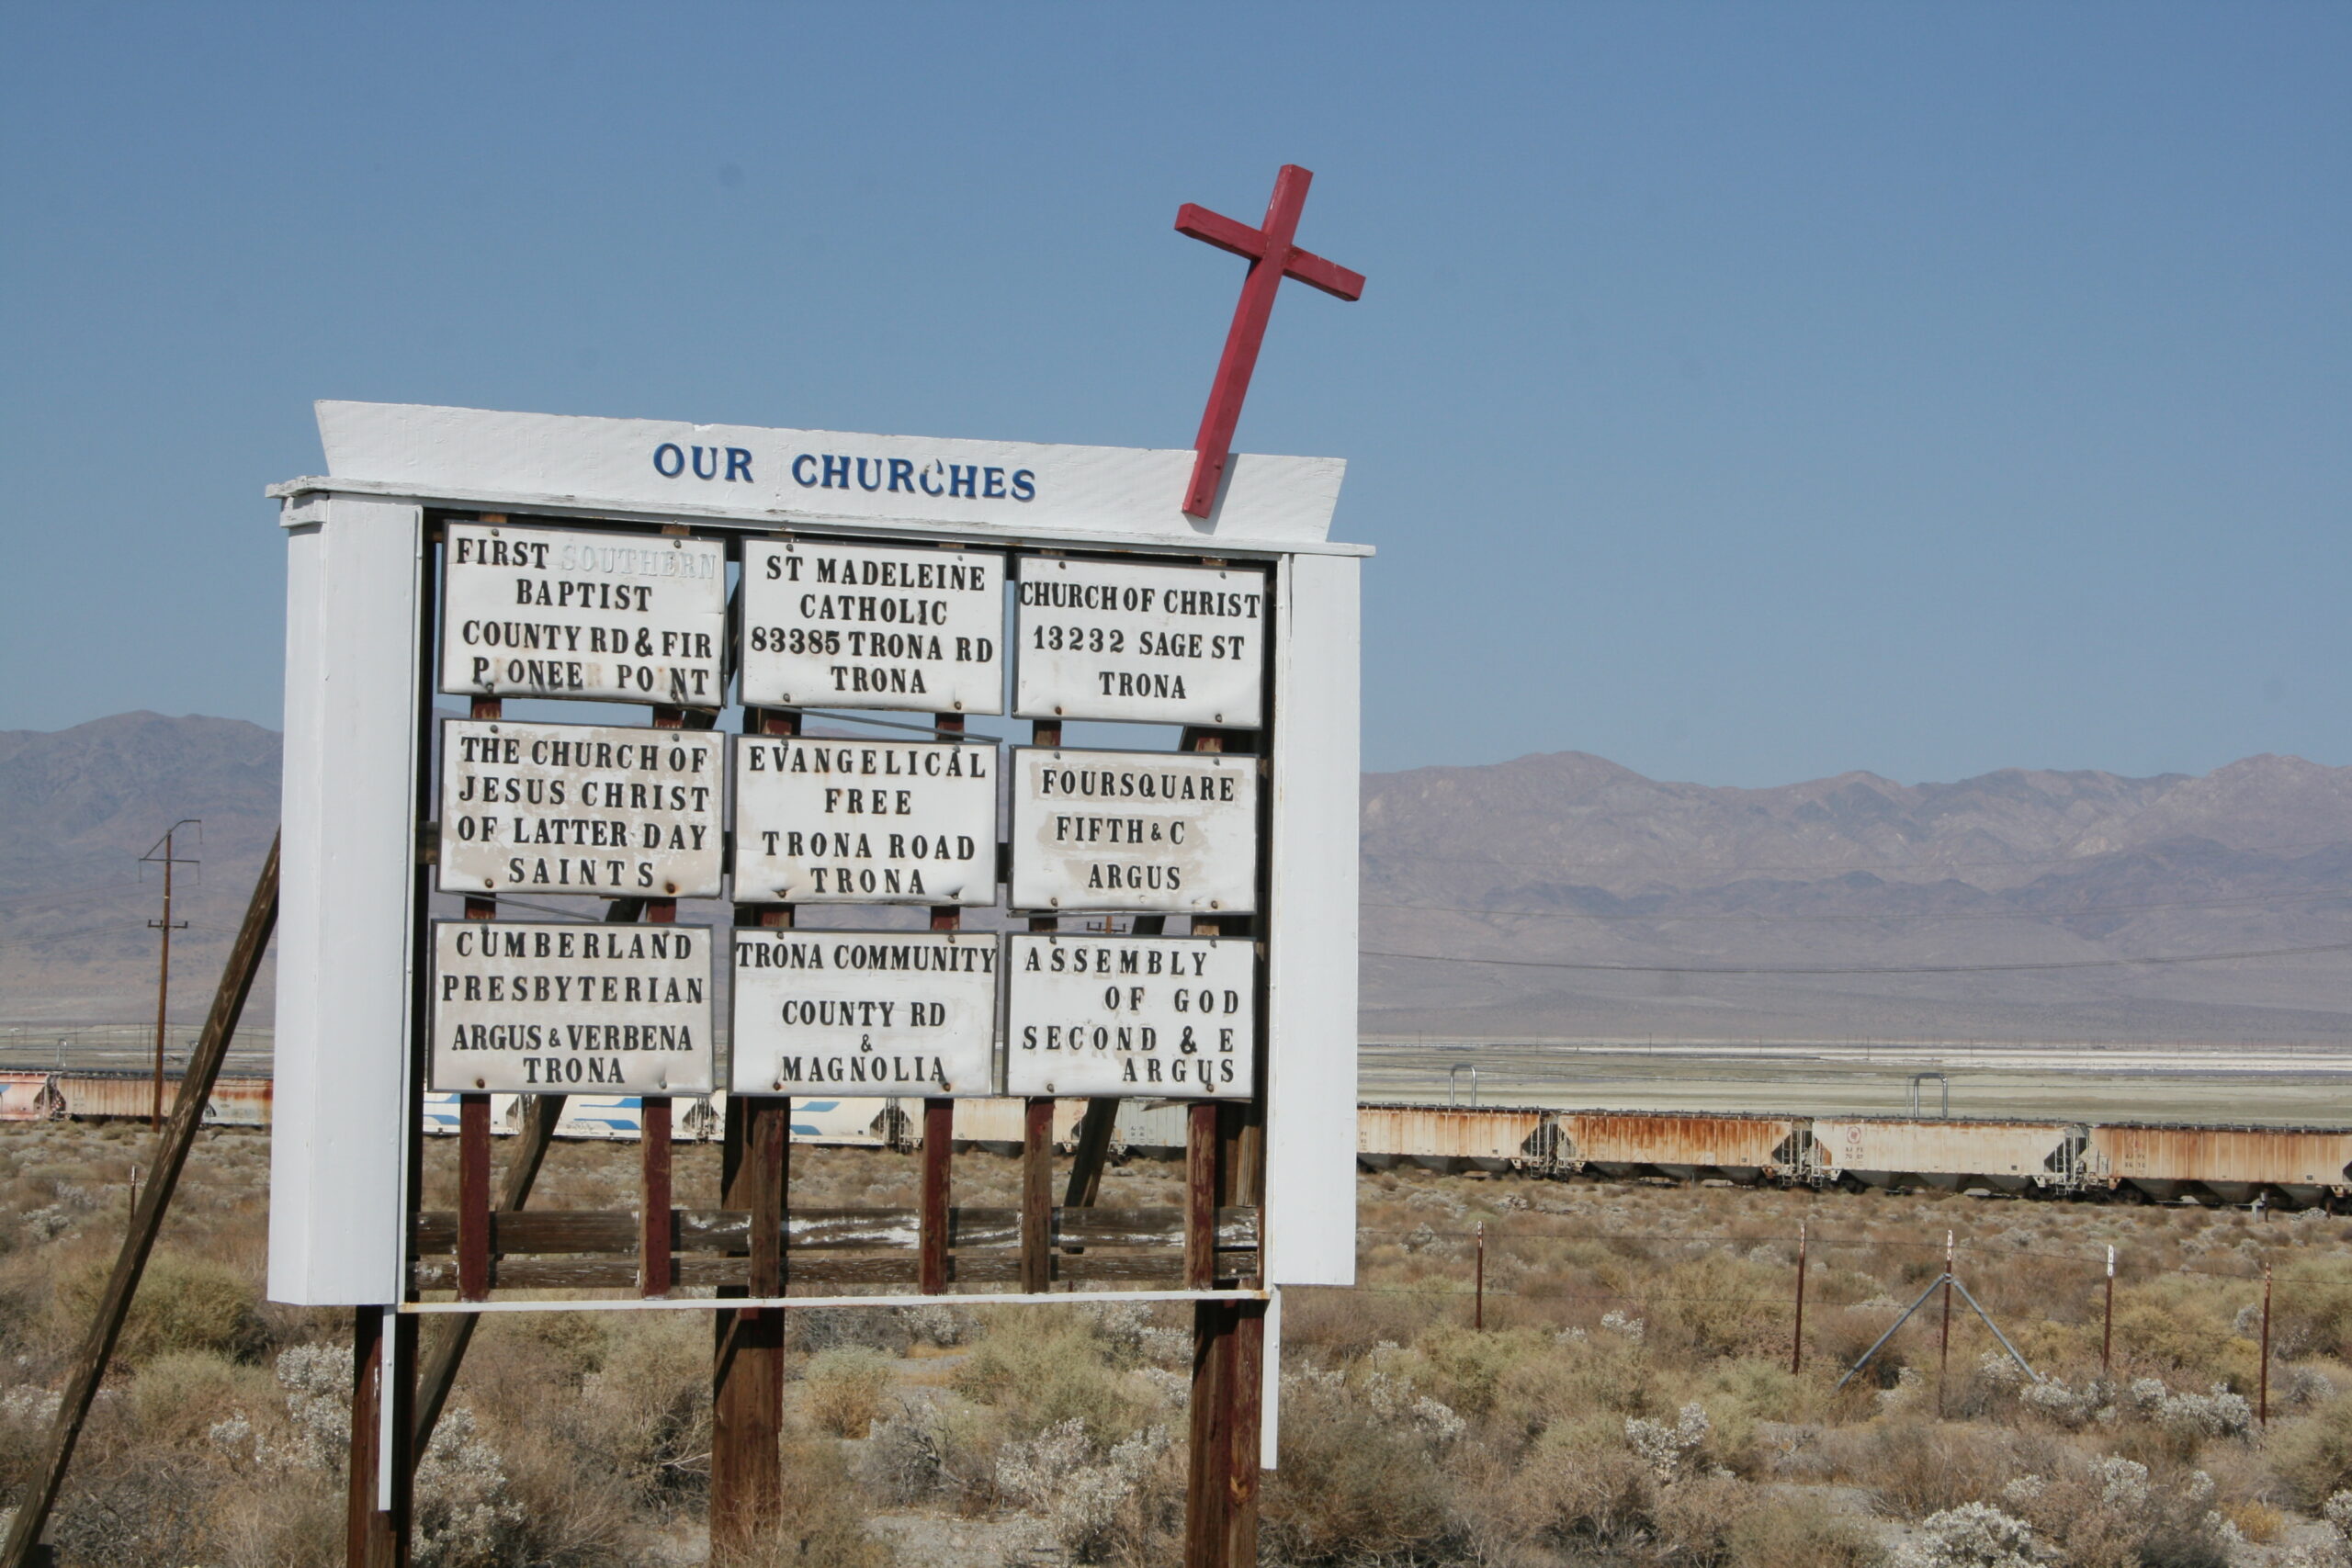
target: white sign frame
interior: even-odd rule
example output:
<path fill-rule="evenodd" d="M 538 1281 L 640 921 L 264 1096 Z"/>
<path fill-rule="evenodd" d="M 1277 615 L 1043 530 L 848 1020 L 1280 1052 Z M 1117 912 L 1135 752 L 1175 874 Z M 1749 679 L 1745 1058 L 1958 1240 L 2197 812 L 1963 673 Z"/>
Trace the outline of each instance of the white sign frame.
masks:
<path fill-rule="evenodd" d="M 526 513 L 536 522 L 656 528 L 683 521 L 752 537 L 786 528 L 842 538 L 1130 551 L 1172 560 L 1211 556 L 1272 567 L 1272 773 L 1265 813 L 1271 901 L 1263 913 L 1266 1157 L 1262 1277 L 1269 1287 L 1353 1282 L 1353 1104 L 1356 1077 L 1356 922 L 1361 546 L 1327 538 L 1344 463 L 1236 455 L 1212 515 L 1194 521 L 1180 510 L 1193 454 L 791 431 L 365 403 L 322 403 L 319 411 L 330 474 L 271 486 L 288 548 L 286 730 L 269 1295 L 287 1303 L 368 1307 L 404 1300 L 412 1134 L 424 1070 L 413 1051 L 424 995 L 413 943 L 424 930 L 418 773 L 434 677 L 427 627 L 434 530 L 448 513 Z M 795 485 L 794 457 L 859 455 L 1032 471 L 1032 502 L 860 491 Z M 751 450 L 756 482 L 727 479 L 723 462 L 692 464 L 695 446 Z M 677 477 L 653 467 L 662 445 L 688 458 Z"/>

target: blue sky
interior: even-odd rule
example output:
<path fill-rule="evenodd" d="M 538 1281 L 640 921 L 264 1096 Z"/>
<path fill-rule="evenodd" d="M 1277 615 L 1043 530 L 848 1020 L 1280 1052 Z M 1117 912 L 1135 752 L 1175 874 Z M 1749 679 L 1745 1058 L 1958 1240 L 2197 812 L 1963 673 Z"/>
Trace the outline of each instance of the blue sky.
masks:
<path fill-rule="evenodd" d="M 1286 289 L 1239 434 L 1242 449 L 1350 457 L 1338 530 L 1380 547 L 1367 581 L 1367 764 L 1389 768 L 1584 749 L 1657 775 L 1758 785 L 1860 767 L 1915 781 L 2018 766 L 2199 772 L 2262 750 L 2352 764 L 2352 11 L 2321 5 L 1932 6 L 1872 5 L 1478 6 L 19 6 L 0 9 L 0 728 L 53 728 L 134 706 L 277 721 L 282 554 L 263 484 L 320 467 L 308 404 L 321 396 L 1115 445 L 1189 444 L 1241 266 L 1169 229 L 1185 199 L 1255 221 L 1279 163 L 1317 171 L 1301 242 L 1370 276 L 1361 304 Z"/>

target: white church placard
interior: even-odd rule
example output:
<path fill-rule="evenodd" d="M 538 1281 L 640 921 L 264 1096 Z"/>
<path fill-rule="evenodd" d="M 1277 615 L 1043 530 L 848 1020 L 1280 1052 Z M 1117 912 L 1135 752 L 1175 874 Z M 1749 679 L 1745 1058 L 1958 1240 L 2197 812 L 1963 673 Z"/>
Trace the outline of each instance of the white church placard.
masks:
<path fill-rule="evenodd" d="M 1001 713 L 1004 557 L 995 553 L 850 545 L 797 537 L 748 541 L 744 545 L 741 623 L 741 702 L 758 705 L 991 714 Z"/>
<path fill-rule="evenodd" d="M 440 691 L 459 695 L 557 698 L 718 708 L 724 703 L 725 549 L 718 540 L 480 524 L 451 524 L 446 535 Z"/>

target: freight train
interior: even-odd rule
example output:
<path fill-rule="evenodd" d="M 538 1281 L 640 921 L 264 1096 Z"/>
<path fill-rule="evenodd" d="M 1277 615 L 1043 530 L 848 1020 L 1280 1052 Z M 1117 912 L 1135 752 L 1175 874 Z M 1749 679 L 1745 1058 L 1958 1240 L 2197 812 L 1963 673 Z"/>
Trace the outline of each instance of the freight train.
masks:
<path fill-rule="evenodd" d="M 2029 1196 L 2352 1208 L 2352 1127 L 2267 1127 L 1925 1117 L 1813 1116 L 1364 1103 L 1357 1109 L 1359 1163 L 1365 1168 L 1513 1173 L 1540 1178 L 1967 1191 Z M 137 1073 L 0 1071 L 0 1121 L 146 1117 L 152 1102 L 151 1078 Z M 792 1100 L 791 1138 L 810 1145 L 906 1147 L 920 1140 L 915 1104 L 890 1100 L 805 1098 Z M 1113 1146 L 1135 1156 L 1172 1158 L 1183 1153 L 1186 1111 L 1178 1102 L 1123 1100 Z M 955 1111 L 957 1146 L 1012 1154 L 1022 1146 L 1023 1114 L 1018 1100 L 958 1100 Z M 641 1127 L 635 1097 L 581 1095 L 567 1098 L 558 1137 L 635 1140 Z M 264 1077 L 220 1078 L 207 1106 L 208 1124 L 267 1125 L 271 1086 Z M 673 1135 L 692 1142 L 718 1136 L 724 1096 L 679 1103 Z M 456 1133 L 456 1096 L 425 1096 L 425 1132 Z M 1064 1099 L 1056 1105 L 1055 1140 L 1071 1144 L 1085 1102 Z M 520 1097 L 493 1095 L 493 1131 L 511 1134 L 520 1123 Z"/>

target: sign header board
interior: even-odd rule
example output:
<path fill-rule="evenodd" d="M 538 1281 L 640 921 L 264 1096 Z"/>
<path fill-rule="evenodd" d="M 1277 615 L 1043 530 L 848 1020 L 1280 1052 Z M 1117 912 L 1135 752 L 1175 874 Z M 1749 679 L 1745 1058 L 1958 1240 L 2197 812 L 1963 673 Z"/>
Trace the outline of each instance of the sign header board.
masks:
<path fill-rule="evenodd" d="M 711 898 L 721 892 L 721 792 L 727 738 L 711 732 L 451 719 L 443 721 L 437 886 L 446 894 L 518 893 Z"/>
<path fill-rule="evenodd" d="M 1291 551 L 1321 547 L 1346 469 L 1343 459 L 1234 455 L 1213 512 L 1203 521 L 1181 510 L 1194 454 L 1187 449 L 1136 449 L 704 424 L 346 401 L 316 404 L 331 483 L 380 493 L 494 503 L 503 511 L 553 507 L 759 519 L 770 525 L 804 521 L 938 525 L 971 536 L 1084 538 Z M 290 497 L 307 486 L 300 479 L 279 489 Z M 1361 546 L 1338 546 L 1337 553 L 1366 554 Z"/>
<path fill-rule="evenodd" d="M 982 906 L 995 902 L 997 750 L 992 744 L 743 736 L 735 742 L 734 878 L 737 899 L 793 903 L 895 903 Z"/>
<path fill-rule="evenodd" d="M 543 697 L 718 708 L 724 700 L 725 552 L 719 541 L 473 524 L 450 524 L 444 558 L 441 692 L 464 695 Z"/>
<path fill-rule="evenodd" d="M 747 929 L 735 932 L 732 1004 L 730 1092 L 748 1095 L 830 1094 L 981 1098 L 995 1093 L 993 1066 L 999 949 L 995 933 Z"/>
<path fill-rule="evenodd" d="M 439 1091 L 574 1092 L 585 1090 L 658 1095 L 707 1095 L 713 1085 L 710 934 L 690 927 L 447 920 L 433 923 L 430 1087 Z"/>
<path fill-rule="evenodd" d="M 1253 1094 L 1256 1010 L 1253 944 L 1249 939 L 1013 934 L 1007 939 L 1007 1094 L 1018 1096 L 1249 1098 Z"/>
<path fill-rule="evenodd" d="M 1119 720 L 1255 729 L 1263 720 L 1267 576 L 1259 570 L 1023 557 L 1017 561 L 1015 716 L 1027 717 Z"/>
<path fill-rule="evenodd" d="M 741 660 L 742 702 L 752 705 L 818 706 L 974 714 L 1001 713 L 1003 557 L 991 553 L 838 545 L 819 539 L 745 542 L 743 555 Z"/>
<path fill-rule="evenodd" d="M 1256 908 L 1260 758 L 1247 755 L 1018 748 L 1013 750 L 1011 826 L 1012 908 L 1017 909 L 1184 913 L 1245 913 Z"/>

